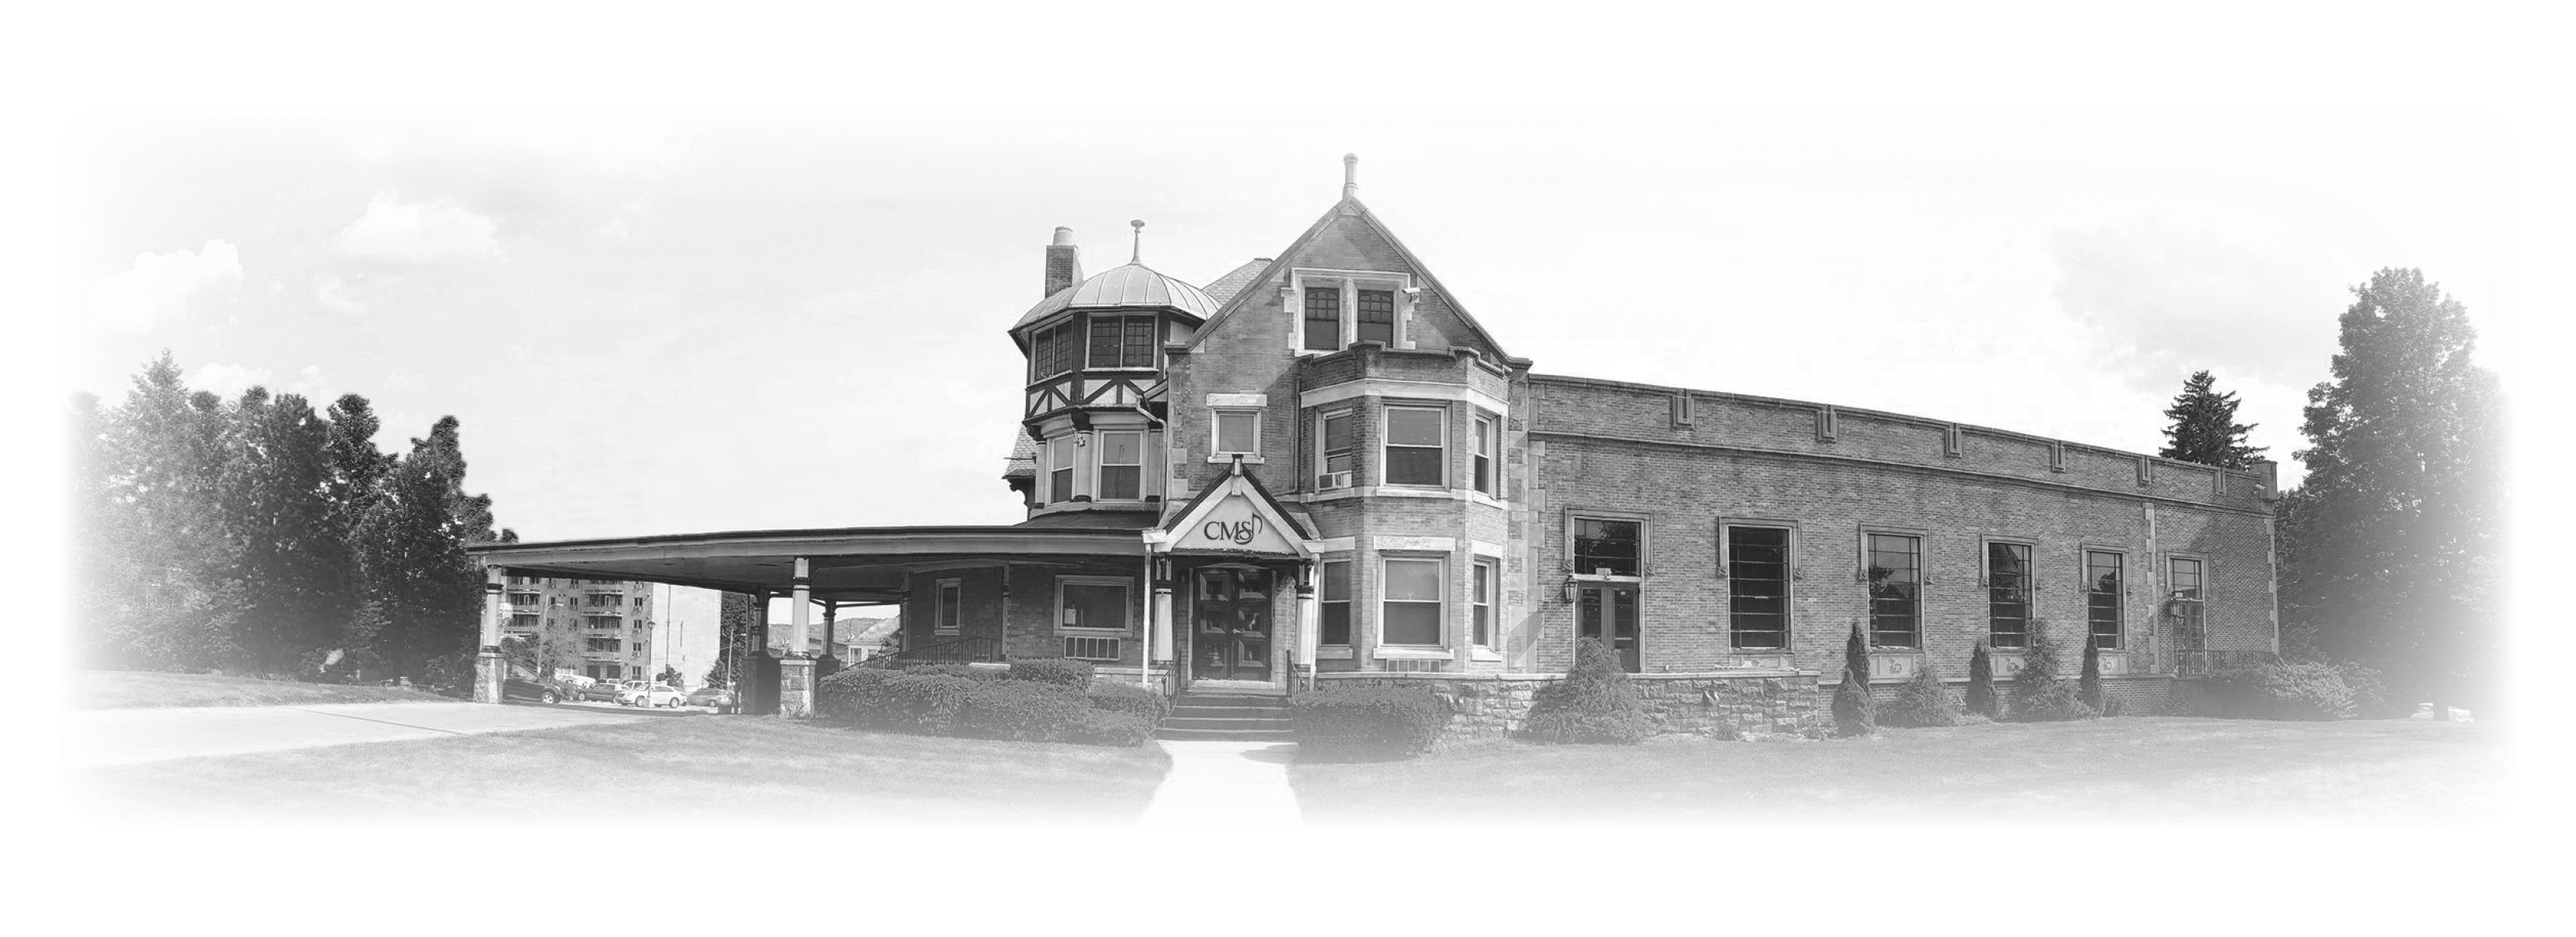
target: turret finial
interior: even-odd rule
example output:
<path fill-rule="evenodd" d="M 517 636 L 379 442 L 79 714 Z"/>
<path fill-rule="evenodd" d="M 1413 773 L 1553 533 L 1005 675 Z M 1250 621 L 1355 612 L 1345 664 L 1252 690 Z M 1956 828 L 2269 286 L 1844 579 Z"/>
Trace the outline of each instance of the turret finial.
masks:
<path fill-rule="evenodd" d="M 1134 231 L 1134 245 L 1131 254 L 1131 263 L 1141 263 L 1141 232 L 1145 225 L 1144 220 L 1131 220 L 1130 224 Z"/>

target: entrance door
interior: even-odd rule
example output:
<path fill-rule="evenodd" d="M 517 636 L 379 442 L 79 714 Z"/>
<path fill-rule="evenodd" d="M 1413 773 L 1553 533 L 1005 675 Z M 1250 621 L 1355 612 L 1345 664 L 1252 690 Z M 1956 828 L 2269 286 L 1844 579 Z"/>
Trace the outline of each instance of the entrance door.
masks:
<path fill-rule="evenodd" d="M 1194 577 L 1192 679 L 1269 681 L 1271 677 L 1270 649 L 1272 598 L 1272 574 L 1267 570 L 1245 567 L 1218 567 L 1199 570 Z"/>
<path fill-rule="evenodd" d="M 1599 638 L 1607 640 L 1618 653 L 1623 669 L 1631 673 L 1640 672 L 1638 593 L 1634 586 L 1614 585 L 1586 585 L 1579 587 L 1576 618 L 1578 638 Z"/>

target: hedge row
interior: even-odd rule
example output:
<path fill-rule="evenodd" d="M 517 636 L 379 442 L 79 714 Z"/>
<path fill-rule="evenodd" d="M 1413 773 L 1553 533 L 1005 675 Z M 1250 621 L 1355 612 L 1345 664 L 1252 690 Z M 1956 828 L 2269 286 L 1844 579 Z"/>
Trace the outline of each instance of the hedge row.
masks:
<path fill-rule="evenodd" d="M 1429 749 L 1451 717 L 1449 705 L 1425 687 L 1344 687 L 1327 685 L 1291 698 L 1292 724 L 1302 758 L 1333 760 L 1408 757 Z"/>
<path fill-rule="evenodd" d="M 1048 659 L 1014 662 L 1008 671 L 953 665 L 918 665 L 899 670 L 886 666 L 850 668 L 821 681 L 817 712 L 866 728 L 918 734 L 1130 746 L 1143 744 L 1171 705 L 1158 694 L 1135 687 L 1093 686 L 1088 663 Z"/>

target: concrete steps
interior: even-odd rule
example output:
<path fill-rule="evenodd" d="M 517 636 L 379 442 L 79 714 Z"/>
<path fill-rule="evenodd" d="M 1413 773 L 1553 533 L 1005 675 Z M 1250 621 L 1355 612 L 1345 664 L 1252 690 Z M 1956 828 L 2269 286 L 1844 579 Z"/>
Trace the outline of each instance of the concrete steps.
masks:
<path fill-rule="evenodd" d="M 1239 693 L 1207 693 L 1185 692 L 1175 700 L 1174 710 L 1157 729 L 1157 738 L 1168 740 L 1199 740 L 1291 742 L 1295 739 L 1286 697 Z"/>

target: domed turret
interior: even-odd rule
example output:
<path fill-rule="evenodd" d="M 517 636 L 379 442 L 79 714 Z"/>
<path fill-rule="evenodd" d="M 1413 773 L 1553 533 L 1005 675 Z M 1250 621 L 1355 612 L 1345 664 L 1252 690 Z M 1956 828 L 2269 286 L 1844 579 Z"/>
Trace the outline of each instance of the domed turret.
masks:
<path fill-rule="evenodd" d="M 1218 307 L 1214 300 L 1198 287 L 1155 271 L 1139 263 L 1130 263 L 1095 275 L 1074 286 L 1058 291 L 1030 309 L 1013 328 L 1024 327 L 1065 309 L 1165 308 L 1202 321 L 1214 315 Z"/>

